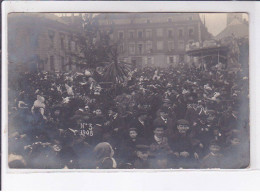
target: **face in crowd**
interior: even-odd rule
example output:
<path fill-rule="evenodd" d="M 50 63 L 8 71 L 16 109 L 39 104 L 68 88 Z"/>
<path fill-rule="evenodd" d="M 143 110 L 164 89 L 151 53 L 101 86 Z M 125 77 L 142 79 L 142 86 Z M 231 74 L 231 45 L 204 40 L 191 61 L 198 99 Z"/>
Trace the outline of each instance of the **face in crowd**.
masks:
<path fill-rule="evenodd" d="M 136 138 L 138 134 L 137 134 L 136 130 L 130 130 L 129 133 L 129 135 L 131 139 L 135 139 Z"/>
<path fill-rule="evenodd" d="M 162 138 L 164 134 L 164 128 L 162 127 L 157 127 L 154 131 L 154 135 L 159 138 Z"/>
<path fill-rule="evenodd" d="M 215 117 L 215 115 L 211 114 L 209 114 L 207 120 L 207 121 L 211 122 L 214 121 Z"/>
<path fill-rule="evenodd" d="M 161 111 L 160 114 L 161 117 L 166 118 L 168 115 L 169 114 L 165 111 Z"/>
<path fill-rule="evenodd" d="M 139 119 L 143 121 L 147 119 L 147 115 L 143 114 L 145 115 L 141 115 L 140 114 Z"/>
<path fill-rule="evenodd" d="M 101 109 L 96 109 L 95 114 L 96 112 L 96 116 L 101 116 L 102 114 L 102 113 Z"/>
<path fill-rule="evenodd" d="M 55 110 L 54 114 L 55 116 L 59 116 L 60 114 L 60 110 Z"/>
<path fill-rule="evenodd" d="M 210 145 L 210 148 L 209 148 L 211 152 L 215 153 L 220 151 L 220 146 L 216 144 L 214 144 Z"/>
<path fill-rule="evenodd" d="M 231 145 L 235 146 L 233 145 L 239 145 L 240 143 L 240 139 L 238 138 L 232 138 L 231 141 Z"/>
<path fill-rule="evenodd" d="M 87 105 L 84 107 L 86 109 L 84 110 L 88 112 L 89 110 L 89 106 Z"/>
<path fill-rule="evenodd" d="M 177 128 L 180 134 L 186 134 L 189 129 L 189 126 L 185 124 L 179 124 L 178 123 Z"/>
<path fill-rule="evenodd" d="M 113 115 L 114 111 L 113 113 L 113 110 L 108 110 L 108 114 L 109 116 Z"/>

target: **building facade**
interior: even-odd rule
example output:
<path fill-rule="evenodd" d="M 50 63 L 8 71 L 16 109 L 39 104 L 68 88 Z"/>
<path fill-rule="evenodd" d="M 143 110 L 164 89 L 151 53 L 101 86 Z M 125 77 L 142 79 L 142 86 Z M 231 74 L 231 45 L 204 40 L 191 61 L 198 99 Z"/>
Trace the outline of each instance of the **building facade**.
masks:
<path fill-rule="evenodd" d="M 176 65 L 183 62 L 189 62 L 189 57 L 185 55 L 187 46 L 197 42 L 201 42 L 210 37 L 210 35 L 202 22 L 198 13 L 145 13 L 141 14 L 129 13 L 128 14 L 122 13 L 117 14 L 98 14 L 96 17 L 101 28 L 105 30 L 111 30 L 112 28 L 113 33 L 111 38 L 119 43 L 120 60 L 140 66 L 149 66 L 153 65 L 162 66 Z"/>
<path fill-rule="evenodd" d="M 74 62 L 74 58 L 75 54 L 79 54 L 78 41 L 77 37 L 78 37 L 79 30 L 75 28 L 71 28 L 68 22 L 64 22 L 61 18 L 56 16 L 53 14 L 20 14 L 16 13 L 14 14 L 10 14 L 8 18 L 8 51 L 9 69 L 25 71 L 41 70 L 48 71 L 63 71 L 76 70 L 76 65 Z"/>
<path fill-rule="evenodd" d="M 200 43 L 209 38 L 210 35 L 202 22 L 198 13 L 113 13 L 109 14 L 95 14 L 95 18 L 102 30 L 112 30 L 111 39 L 118 43 L 119 59 L 131 64 L 135 64 L 141 67 L 155 65 L 160 66 L 177 65 L 182 62 L 187 62 L 190 60 L 186 53 L 186 47 L 194 43 Z M 62 15 L 30 13 L 15 13 L 8 16 L 8 51 L 9 69 L 25 71 L 33 70 L 56 71 L 75 71 L 81 68 L 75 57 L 79 55 L 85 57 L 80 54 L 79 42 L 78 38 L 82 32 L 82 15 L 74 16 L 74 14 L 68 16 Z"/>

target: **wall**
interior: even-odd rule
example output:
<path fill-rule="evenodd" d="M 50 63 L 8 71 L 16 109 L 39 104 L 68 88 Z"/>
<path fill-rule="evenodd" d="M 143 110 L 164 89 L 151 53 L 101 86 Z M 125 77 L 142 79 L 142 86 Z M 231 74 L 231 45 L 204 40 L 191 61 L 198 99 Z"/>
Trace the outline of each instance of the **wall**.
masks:
<path fill-rule="evenodd" d="M 195 42 L 201 41 L 201 22 L 198 14 L 136 14 L 136 18 L 130 24 L 130 22 L 134 17 L 130 14 L 121 14 L 114 15 L 110 14 L 110 17 L 100 16 L 99 20 L 100 26 L 104 29 L 113 28 L 113 38 L 115 41 L 119 41 L 118 36 L 119 36 L 119 32 L 123 32 L 124 36 L 120 41 L 124 46 L 124 52 L 120 55 L 125 58 L 141 56 L 144 57 L 151 54 L 155 58 L 154 63 L 164 65 L 164 64 L 168 65 L 167 60 L 168 56 L 176 56 L 175 59 L 178 60 L 180 55 L 184 55 L 186 46 L 190 41 Z M 146 51 L 146 45 L 148 41 L 152 41 L 152 53 Z M 135 54 L 130 53 L 129 48 L 129 44 L 135 43 Z M 137 53 L 138 48 L 138 44 L 143 44 L 143 53 Z M 173 50 L 168 50 L 168 43 L 169 41 L 173 42 L 174 46 Z M 159 50 L 157 47 L 157 42 L 162 41 L 163 49 Z M 146 34 L 146 30 L 152 30 L 152 36 L 147 38 Z M 143 31 L 143 37 L 138 39 L 138 31 Z M 162 36 L 157 36 L 157 32 L 158 28 L 162 30 Z M 179 29 L 183 29 L 183 37 L 179 37 Z M 193 35 L 189 37 L 189 29 L 193 29 Z M 172 30 L 172 37 L 168 37 L 168 30 Z M 130 31 L 132 31 L 134 35 L 134 39 L 129 37 Z M 108 19 L 114 25 L 108 25 Z M 167 20 L 172 17 L 172 22 Z M 106 18 L 106 23 L 102 17 Z M 120 17 L 124 17 L 124 19 L 120 19 Z M 147 24 L 147 19 L 149 21 Z M 192 17 L 192 20 L 189 18 Z M 145 16 L 149 15 L 149 17 Z"/>
<path fill-rule="evenodd" d="M 19 69 L 23 71 L 34 70 L 39 69 L 47 71 L 51 71 L 50 64 L 50 57 L 53 56 L 54 58 L 54 67 L 55 71 L 62 71 L 62 57 L 64 57 L 64 64 L 68 65 L 70 53 L 75 53 L 79 52 L 74 49 L 71 44 L 71 50 L 68 49 L 69 40 L 76 42 L 77 32 L 72 31 L 70 27 L 63 23 L 57 22 L 47 18 L 42 15 L 36 18 L 34 14 L 13 14 L 9 17 L 8 28 L 8 44 L 9 60 L 10 68 Z M 61 48 L 61 34 L 65 35 L 64 36 L 64 48 Z M 53 44 L 51 40 L 50 34 L 53 34 Z M 68 66 L 63 69 L 69 70 Z M 71 68 L 75 70 L 75 65 Z"/>

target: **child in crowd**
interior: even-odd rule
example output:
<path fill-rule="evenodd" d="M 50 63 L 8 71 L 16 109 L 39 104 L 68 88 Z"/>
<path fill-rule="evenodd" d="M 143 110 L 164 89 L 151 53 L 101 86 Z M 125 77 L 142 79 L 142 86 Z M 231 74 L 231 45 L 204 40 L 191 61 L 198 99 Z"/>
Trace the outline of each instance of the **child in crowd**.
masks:
<path fill-rule="evenodd" d="M 155 126 L 154 133 L 154 135 L 150 142 L 150 148 L 148 152 L 149 158 L 149 167 L 152 168 L 167 168 L 169 164 L 168 163 L 168 157 L 173 154 L 173 153 L 168 143 L 168 141 L 167 137 L 163 136 L 165 135 L 165 126 L 163 125 L 161 126 Z"/>
<path fill-rule="evenodd" d="M 204 168 L 223 168 L 223 154 L 220 153 L 221 149 L 220 145 L 215 141 L 212 141 L 210 144 L 209 148 L 210 152 L 209 154 L 205 156 L 201 162 L 201 167 Z"/>
<path fill-rule="evenodd" d="M 130 128 L 129 131 L 129 136 L 126 141 L 127 142 L 123 142 L 123 144 L 121 148 L 121 152 L 124 159 L 125 163 L 129 163 L 135 168 L 144 168 L 147 163 L 147 154 L 144 152 L 146 151 L 148 147 L 146 142 L 144 138 L 139 137 L 138 130 L 135 128 Z"/>
<path fill-rule="evenodd" d="M 181 168 L 188 168 L 192 167 L 195 168 L 197 164 L 197 162 L 199 158 L 198 152 L 199 150 L 198 145 L 198 141 L 195 141 L 190 135 L 190 129 L 188 121 L 183 119 L 181 119 L 177 121 L 177 129 L 174 134 L 171 138 L 170 142 L 171 148 L 175 154 L 178 158 L 178 163 L 172 164 L 176 167 Z"/>

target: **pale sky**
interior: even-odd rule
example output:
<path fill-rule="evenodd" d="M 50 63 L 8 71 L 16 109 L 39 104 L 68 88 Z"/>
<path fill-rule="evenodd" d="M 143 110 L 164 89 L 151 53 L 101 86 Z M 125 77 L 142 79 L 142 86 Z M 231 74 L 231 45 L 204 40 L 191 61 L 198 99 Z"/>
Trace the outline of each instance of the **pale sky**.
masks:
<path fill-rule="evenodd" d="M 214 36 L 221 32 L 226 26 L 227 24 L 227 14 L 225 13 L 201 13 L 200 16 L 203 22 L 204 22 L 204 15 L 205 17 L 206 27 L 207 27 L 209 32 L 213 34 Z M 248 16 L 247 14 L 243 14 L 243 19 L 244 17 L 247 21 L 248 20 Z"/>

